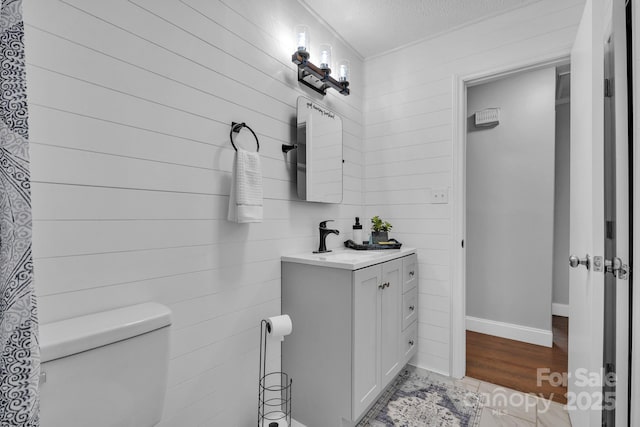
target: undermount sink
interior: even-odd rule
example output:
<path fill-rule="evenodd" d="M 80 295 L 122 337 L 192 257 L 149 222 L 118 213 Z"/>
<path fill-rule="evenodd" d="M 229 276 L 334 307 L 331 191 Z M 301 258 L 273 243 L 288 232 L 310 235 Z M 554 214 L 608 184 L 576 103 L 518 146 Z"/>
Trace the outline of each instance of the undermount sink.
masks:
<path fill-rule="evenodd" d="M 310 252 L 282 257 L 282 261 L 322 266 L 326 267 L 355 270 L 386 261 L 400 256 L 404 256 L 415 252 L 415 248 L 403 248 L 399 249 L 376 250 L 370 251 L 359 251 L 351 249 L 337 249 L 332 252 L 322 253 L 314 253 Z"/>

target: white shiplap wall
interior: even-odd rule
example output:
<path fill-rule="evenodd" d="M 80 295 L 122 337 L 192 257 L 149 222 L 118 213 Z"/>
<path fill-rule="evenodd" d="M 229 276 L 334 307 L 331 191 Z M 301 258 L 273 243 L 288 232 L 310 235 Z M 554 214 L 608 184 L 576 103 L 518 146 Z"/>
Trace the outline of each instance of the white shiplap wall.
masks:
<path fill-rule="evenodd" d="M 365 143 L 365 208 L 367 216 L 380 215 L 394 224 L 393 235 L 405 244 L 419 248 L 420 279 L 419 348 L 415 363 L 422 367 L 445 373 L 450 373 L 451 305 L 463 303 L 451 300 L 453 205 L 454 196 L 462 189 L 452 187 L 453 83 L 453 75 L 466 76 L 510 67 L 525 63 L 536 57 L 568 55 L 584 5 L 584 0 L 544 0 L 527 6 L 366 61 L 364 113 Z M 429 204 L 430 188 L 449 187 L 450 204 Z"/>
<path fill-rule="evenodd" d="M 362 62 L 297 2 L 286 0 L 130 0 L 28 0 L 24 4 L 32 166 L 35 269 L 40 318 L 43 323 L 146 301 L 159 301 L 173 310 L 169 384 L 162 426 L 253 425 L 256 417 L 259 320 L 280 313 L 280 256 L 317 248 L 317 224 L 322 219 L 335 219 L 338 229 L 349 230 L 353 217 L 362 214 Z M 304 203 L 295 196 L 295 167 L 281 152 L 281 144 L 294 142 L 296 98 L 302 94 L 320 101 L 344 117 L 344 203 L 336 205 Z M 231 121 L 245 121 L 260 137 L 264 179 L 264 223 L 238 226 L 226 220 L 233 151 L 228 138 Z M 352 65 L 352 95 L 347 98 L 332 92 L 323 98 L 299 86 L 291 59 L 293 25 L 303 23 L 311 26 L 313 47 L 326 40 L 334 45 L 334 58 L 348 57 Z M 248 148 L 255 144 L 246 130 L 237 139 Z M 340 246 L 343 236 L 328 239 L 330 248 Z"/>

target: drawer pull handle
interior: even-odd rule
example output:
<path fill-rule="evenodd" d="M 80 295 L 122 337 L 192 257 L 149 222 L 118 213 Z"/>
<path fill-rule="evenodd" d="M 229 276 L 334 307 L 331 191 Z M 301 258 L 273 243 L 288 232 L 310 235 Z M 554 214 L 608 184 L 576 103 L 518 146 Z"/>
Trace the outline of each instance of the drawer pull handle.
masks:
<path fill-rule="evenodd" d="M 415 274 L 415 270 L 414 272 L 413 270 L 409 272 L 409 274 L 412 278 Z"/>
<path fill-rule="evenodd" d="M 412 346 L 414 345 L 414 340 L 412 339 L 411 340 L 410 339 L 408 343 L 411 347 Z"/>
<path fill-rule="evenodd" d="M 415 306 L 413 305 L 411 305 L 408 307 L 410 311 L 414 311 L 415 310 Z"/>

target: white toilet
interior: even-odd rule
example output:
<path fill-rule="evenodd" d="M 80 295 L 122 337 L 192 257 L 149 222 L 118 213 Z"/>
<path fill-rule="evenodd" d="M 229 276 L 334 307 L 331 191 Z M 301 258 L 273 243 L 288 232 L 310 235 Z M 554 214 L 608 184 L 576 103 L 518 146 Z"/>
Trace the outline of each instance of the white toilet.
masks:
<path fill-rule="evenodd" d="M 156 303 L 147 303 L 47 324 L 40 325 L 41 367 L 40 394 L 40 424 L 45 427 L 152 427 L 161 420 L 167 380 L 169 353 L 169 328 L 171 321 L 171 311 L 166 307 Z"/>

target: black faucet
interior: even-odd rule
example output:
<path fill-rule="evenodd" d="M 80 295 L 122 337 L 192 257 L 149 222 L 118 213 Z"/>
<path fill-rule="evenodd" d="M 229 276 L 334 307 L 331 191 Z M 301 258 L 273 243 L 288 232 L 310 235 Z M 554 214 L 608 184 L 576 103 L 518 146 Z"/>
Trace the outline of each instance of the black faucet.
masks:
<path fill-rule="evenodd" d="M 318 251 L 314 251 L 314 253 L 326 253 L 332 251 L 326 249 L 326 239 L 329 234 L 334 234 L 339 235 L 339 230 L 335 229 L 327 229 L 327 222 L 333 222 L 333 220 L 326 220 L 319 223 L 320 240 L 319 247 Z"/>

